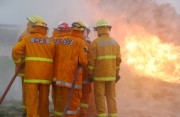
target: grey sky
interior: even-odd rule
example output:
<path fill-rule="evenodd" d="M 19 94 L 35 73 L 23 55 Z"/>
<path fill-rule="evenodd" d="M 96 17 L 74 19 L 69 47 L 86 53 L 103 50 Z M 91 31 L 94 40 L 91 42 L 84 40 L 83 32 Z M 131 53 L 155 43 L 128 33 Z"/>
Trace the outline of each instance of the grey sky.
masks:
<path fill-rule="evenodd" d="M 88 19 L 87 17 L 85 18 L 84 15 L 90 15 L 89 17 L 93 17 L 91 15 L 91 9 L 88 11 L 83 8 L 87 2 L 88 1 L 84 2 L 83 0 L 72 0 L 70 5 L 69 2 L 65 0 L 55 0 L 51 1 L 47 0 L 37 0 L 39 1 L 33 0 L 29 1 L 21 0 L 0 0 L 0 23 L 7 24 L 25 24 L 26 22 L 26 20 L 24 20 L 25 17 L 30 16 L 36 14 L 41 14 L 45 19 L 48 23 L 52 23 L 52 18 L 54 22 L 58 22 L 58 19 L 66 20 L 68 23 L 69 22 L 73 21 L 70 19 L 77 20 L 84 20 Z M 178 13 L 180 14 L 180 0 L 154 0 L 157 1 L 159 3 L 171 3 L 173 7 L 175 7 Z M 80 19 L 77 19 L 77 15 L 78 17 Z M 70 20 L 68 22 L 67 19 L 68 19 Z M 69 8 L 67 7 L 68 5 L 69 7 Z M 49 24 L 52 25 L 54 24 Z M 51 17 L 51 21 L 50 19 Z"/>

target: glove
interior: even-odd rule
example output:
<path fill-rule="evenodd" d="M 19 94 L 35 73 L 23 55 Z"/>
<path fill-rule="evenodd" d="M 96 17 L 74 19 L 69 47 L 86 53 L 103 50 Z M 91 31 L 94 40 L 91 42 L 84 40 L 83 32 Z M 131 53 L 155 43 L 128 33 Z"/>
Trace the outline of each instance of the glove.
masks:
<path fill-rule="evenodd" d="M 116 82 L 115 80 L 116 84 L 120 79 L 121 78 L 120 75 L 116 75 Z"/>
<path fill-rule="evenodd" d="M 94 83 L 94 79 L 92 74 L 88 74 L 88 82 L 92 83 L 93 81 Z"/>

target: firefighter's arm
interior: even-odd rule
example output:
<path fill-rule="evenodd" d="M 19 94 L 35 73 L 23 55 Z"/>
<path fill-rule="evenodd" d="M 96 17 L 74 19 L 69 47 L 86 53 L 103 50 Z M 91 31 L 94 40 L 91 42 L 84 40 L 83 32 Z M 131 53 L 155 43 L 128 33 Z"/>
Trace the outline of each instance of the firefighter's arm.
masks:
<path fill-rule="evenodd" d="M 88 61 L 88 80 L 89 82 L 93 82 L 94 80 L 93 76 L 94 74 L 94 69 L 96 61 L 97 56 L 97 52 L 96 47 L 97 49 L 96 45 L 97 44 L 93 41 L 89 48 Z"/>
<path fill-rule="evenodd" d="M 59 47 L 56 45 L 54 45 L 54 52 L 53 63 L 54 65 L 59 63 L 59 58 L 58 60 L 59 54 Z"/>
<path fill-rule="evenodd" d="M 52 40 L 50 38 L 50 40 L 53 44 L 52 43 L 53 47 L 53 51 L 52 49 L 53 57 L 53 73 L 52 80 L 55 81 L 56 79 L 55 77 L 54 79 L 55 73 L 55 68 L 56 70 L 55 66 L 57 66 L 54 64 L 58 64 L 58 58 L 59 56 L 58 49 Z"/>
<path fill-rule="evenodd" d="M 120 64 L 122 61 L 121 56 L 119 43 L 117 47 L 116 61 L 116 82 L 118 82 L 120 78 L 119 72 L 120 70 Z"/>
<path fill-rule="evenodd" d="M 81 45 L 80 43 L 79 57 L 78 59 L 80 60 L 78 60 L 80 65 L 83 66 L 87 66 L 87 47 L 84 41 L 82 41 Z"/>
<path fill-rule="evenodd" d="M 91 45 L 91 47 L 89 49 L 88 62 L 88 74 L 94 74 L 93 71 L 94 73 L 94 68 L 96 61 L 97 54 L 96 51 L 96 44 L 94 41 Z"/>
<path fill-rule="evenodd" d="M 21 54 L 24 53 L 25 43 L 25 39 L 21 39 L 23 40 L 19 42 L 13 47 L 12 52 L 12 56 L 13 60 L 17 67 L 18 66 L 19 67 L 24 61 L 21 60 Z"/>

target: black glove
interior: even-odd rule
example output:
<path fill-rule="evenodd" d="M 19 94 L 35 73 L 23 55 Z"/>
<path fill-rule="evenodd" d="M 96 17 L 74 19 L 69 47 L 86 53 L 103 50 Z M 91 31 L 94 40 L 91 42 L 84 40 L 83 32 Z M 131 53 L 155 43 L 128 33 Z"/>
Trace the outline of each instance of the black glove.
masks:
<path fill-rule="evenodd" d="M 88 82 L 92 83 L 93 81 L 94 83 L 94 79 L 92 74 L 88 74 Z"/>
<path fill-rule="evenodd" d="M 121 78 L 120 75 L 116 75 L 116 82 L 115 80 L 116 84 L 120 79 Z"/>

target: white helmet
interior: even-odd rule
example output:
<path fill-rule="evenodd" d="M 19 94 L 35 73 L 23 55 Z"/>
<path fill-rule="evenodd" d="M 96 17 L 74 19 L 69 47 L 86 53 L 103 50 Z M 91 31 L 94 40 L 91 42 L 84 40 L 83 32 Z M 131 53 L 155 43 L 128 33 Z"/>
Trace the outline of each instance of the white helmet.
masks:
<path fill-rule="evenodd" d="M 90 27 L 87 23 L 83 22 L 85 24 L 85 28 L 86 28 L 88 35 L 90 32 Z"/>

